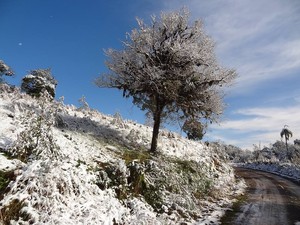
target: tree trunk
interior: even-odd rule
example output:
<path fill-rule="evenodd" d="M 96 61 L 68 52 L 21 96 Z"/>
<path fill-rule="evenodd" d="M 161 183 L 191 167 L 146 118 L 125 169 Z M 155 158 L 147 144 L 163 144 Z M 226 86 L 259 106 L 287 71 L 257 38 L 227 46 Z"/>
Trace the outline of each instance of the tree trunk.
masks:
<path fill-rule="evenodd" d="M 151 147 L 150 152 L 155 153 L 157 149 L 158 138 L 160 125 L 161 121 L 161 116 L 163 108 L 158 102 L 156 106 L 156 111 L 155 111 L 153 116 L 154 122 L 152 137 Z"/>

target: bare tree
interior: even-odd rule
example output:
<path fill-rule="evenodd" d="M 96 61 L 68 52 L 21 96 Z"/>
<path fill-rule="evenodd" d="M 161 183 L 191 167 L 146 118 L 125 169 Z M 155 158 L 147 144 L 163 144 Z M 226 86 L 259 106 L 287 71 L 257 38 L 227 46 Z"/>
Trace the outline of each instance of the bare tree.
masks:
<path fill-rule="evenodd" d="M 191 24 L 189 22 L 189 13 L 185 8 L 179 11 L 168 13 L 161 13 L 159 20 L 153 15 L 150 25 L 145 24 L 141 19 L 137 19 L 138 24 L 138 28 L 131 31 L 127 38 L 123 43 L 125 48 L 121 51 L 110 49 L 106 51 L 108 59 L 105 63 L 112 73 L 104 74 L 96 80 L 96 84 L 100 87 L 118 88 L 123 91 L 123 97 L 133 97 L 133 103 L 142 109 L 152 113 L 154 122 L 151 148 L 150 152 L 155 152 L 157 148 L 157 143 L 160 125 L 163 117 L 164 119 L 173 113 L 185 118 L 192 118 L 195 120 L 204 118 L 212 122 L 217 120 L 223 109 L 223 102 L 222 104 L 223 93 L 220 88 L 223 85 L 229 84 L 236 76 L 236 71 L 222 68 L 217 61 L 214 52 L 214 42 L 206 35 L 201 21 L 199 20 Z"/>

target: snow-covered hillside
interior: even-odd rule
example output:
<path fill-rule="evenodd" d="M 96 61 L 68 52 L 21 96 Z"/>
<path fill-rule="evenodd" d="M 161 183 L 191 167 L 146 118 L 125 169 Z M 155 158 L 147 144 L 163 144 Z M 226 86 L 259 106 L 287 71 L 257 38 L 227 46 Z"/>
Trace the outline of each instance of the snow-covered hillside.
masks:
<path fill-rule="evenodd" d="M 1 174 L 11 174 L 0 178 L 6 182 L 10 181 L 7 188 L 2 188 L 0 195 L 0 224 L 142 224 L 216 224 L 224 209 L 230 205 L 235 195 L 244 187 L 242 182 L 236 181 L 231 167 L 225 163 L 223 154 L 215 148 L 211 148 L 201 143 L 188 140 L 175 133 L 167 131 L 161 131 L 159 139 L 159 150 L 157 154 L 149 154 L 151 135 L 151 128 L 131 121 L 124 121 L 118 113 L 114 116 L 104 115 L 97 111 L 89 109 L 86 105 L 80 108 L 68 105 L 64 105 L 62 101 L 48 101 L 46 97 L 35 99 L 3 84 L 0 88 L 0 168 Z"/>
<path fill-rule="evenodd" d="M 217 143 L 211 143 L 211 144 L 227 153 L 230 160 L 235 166 L 242 167 L 269 172 L 298 181 L 300 181 L 300 146 L 297 142 L 293 144 L 288 144 L 288 148 L 283 141 L 277 141 L 268 147 L 264 147 L 261 149 L 257 149 L 253 151 L 243 150 L 235 146 Z"/>

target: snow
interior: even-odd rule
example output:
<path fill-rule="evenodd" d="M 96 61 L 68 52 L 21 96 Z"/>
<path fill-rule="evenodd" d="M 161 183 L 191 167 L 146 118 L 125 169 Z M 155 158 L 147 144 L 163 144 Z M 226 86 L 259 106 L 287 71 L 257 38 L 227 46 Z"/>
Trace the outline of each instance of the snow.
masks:
<path fill-rule="evenodd" d="M 265 162 L 255 162 L 251 163 L 237 164 L 239 166 L 247 168 L 269 172 L 285 177 L 295 180 L 299 182 L 300 182 L 300 166 L 290 163 L 285 163 L 275 162 L 271 163 Z"/>
<path fill-rule="evenodd" d="M 18 160 L 8 160 L 1 152 L 0 155 L 0 171 L 9 171 L 14 170 L 19 167 L 22 163 Z"/>
<path fill-rule="evenodd" d="M 233 200 L 232 196 L 242 193 L 244 186 L 243 182 L 236 183 L 232 168 L 224 162 L 222 154 L 200 142 L 196 142 L 188 140 L 175 133 L 165 130 L 161 131 L 158 143 L 159 153 L 165 156 L 194 161 L 206 168 L 207 177 L 214 181 L 214 190 L 221 198 L 204 199 L 197 209 L 202 218 L 187 220 L 174 211 L 170 216 L 166 211 L 168 206 L 161 207 L 166 212 L 158 213 L 140 195 L 128 198 L 122 202 L 117 198 L 115 190 L 111 188 L 103 190 L 97 186 L 97 174 L 94 169 L 100 163 L 114 162 L 123 173 L 128 173 L 124 160 L 119 157 L 123 149 L 134 147 L 144 149 L 150 149 L 151 133 L 151 128 L 132 121 L 123 120 L 119 115 L 112 116 L 106 115 L 86 107 L 79 109 L 73 106 L 54 101 L 45 104 L 46 110 L 55 109 L 59 116 L 58 124 L 50 130 L 58 147 L 59 155 L 55 158 L 50 158 L 51 152 L 43 150 L 43 157 L 31 158 L 25 163 L 15 159 L 8 159 L 0 153 L 0 170 L 15 170 L 16 179 L 9 184 L 9 190 L 0 202 L 0 210 L 8 207 L 15 199 L 23 204 L 22 213 L 28 215 L 30 219 L 21 217 L 10 220 L 11 224 L 110 224 L 116 223 L 123 224 L 178 224 L 182 222 L 189 224 L 219 224 L 219 220 L 226 208 L 230 206 Z M 21 123 L 27 113 L 35 109 L 32 119 L 42 111 L 38 101 L 25 94 L 21 94 L 18 90 L 4 91 L 0 92 L 0 117 L 2 122 L 0 128 L 0 151 L 5 151 L 15 144 L 22 132 L 26 131 L 26 125 Z M 42 132 L 49 131 L 45 128 Z"/>

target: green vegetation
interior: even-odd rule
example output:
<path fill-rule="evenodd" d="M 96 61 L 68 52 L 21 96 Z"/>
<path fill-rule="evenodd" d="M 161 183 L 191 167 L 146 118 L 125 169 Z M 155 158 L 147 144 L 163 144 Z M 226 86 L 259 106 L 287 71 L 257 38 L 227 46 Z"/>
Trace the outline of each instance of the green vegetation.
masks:
<path fill-rule="evenodd" d="M 213 183 L 213 179 L 206 176 L 205 168 L 195 161 L 183 160 L 177 158 L 160 155 L 155 156 L 146 151 L 131 150 L 127 149 L 120 152 L 122 160 L 116 162 L 98 163 L 98 168 L 96 169 L 98 173 L 98 180 L 97 185 L 103 190 L 111 187 L 115 190 L 117 198 L 126 204 L 126 200 L 132 197 L 142 197 L 157 213 L 167 209 L 169 214 L 174 210 L 181 214 L 193 218 L 197 217 L 197 213 L 195 210 L 202 200 L 212 193 Z M 165 208 L 161 209 L 164 204 Z"/>
<path fill-rule="evenodd" d="M 125 149 L 122 154 L 121 158 L 124 160 L 126 165 L 134 161 L 137 161 L 143 163 L 151 159 L 151 156 L 149 152 L 147 151 L 133 150 Z"/>
<path fill-rule="evenodd" d="M 239 195 L 236 200 L 233 204 L 231 208 L 231 210 L 226 211 L 225 215 L 222 217 L 220 221 L 222 225 L 230 225 L 234 222 L 232 221 L 236 213 L 240 211 L 240 208 L 243 203 L 247 200 L 247 196 L 245 195 Z"/>
<path fill-rule="evenodd" d="M 13 171 L 1 171 L 0 169 L 0 201 L 3 197 L 3 193 L 4 194 L 10 181 L 16 178 L 15 177 L 15 176 Z"/>

